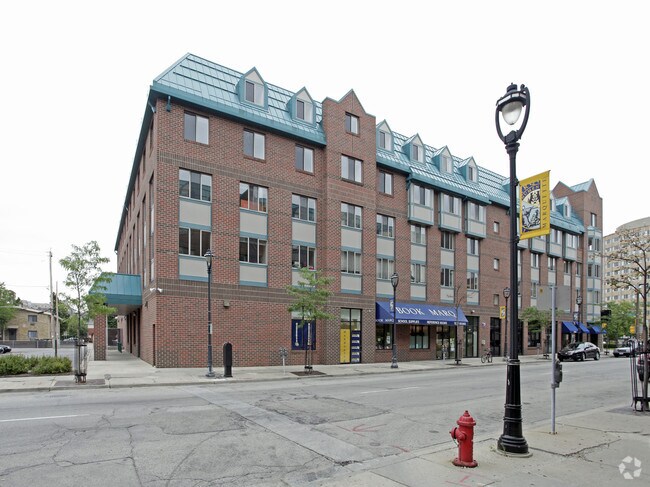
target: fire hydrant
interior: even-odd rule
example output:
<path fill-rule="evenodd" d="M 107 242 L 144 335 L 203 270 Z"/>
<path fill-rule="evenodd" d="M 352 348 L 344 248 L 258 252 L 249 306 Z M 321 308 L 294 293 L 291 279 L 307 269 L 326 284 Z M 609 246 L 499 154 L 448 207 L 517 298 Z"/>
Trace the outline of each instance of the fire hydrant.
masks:
<path fill-rule="evenodd" d="M 457 466 L 468 467 L 472 468 L 478 465 L 477 461 L 473 459 L 473 445 L 474 427 L 477 423 L 466 410 L 463 415 L 457 420 L 458 427 L 454 427 L 450 432 L 452 438 L 458 442 L 458 457 L 455 458 L 452 463 Z"/>

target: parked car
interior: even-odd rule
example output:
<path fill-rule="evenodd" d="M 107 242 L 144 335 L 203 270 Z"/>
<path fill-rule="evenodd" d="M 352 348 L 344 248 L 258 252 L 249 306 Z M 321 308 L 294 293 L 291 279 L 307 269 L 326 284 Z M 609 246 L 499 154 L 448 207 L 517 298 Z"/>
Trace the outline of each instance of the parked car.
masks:
<path fill-rule="evenodd" d="M 561 349 L 558 353 L 558 360 L 561 361 L 570 359 L 576 361 L 580 360 L 581 361 L 591 357 L 595 360 L 599 360 L 600 356 L 600 349 L 595 345 L 589 342 L 573 342 Z"/>
<path fill-rule="evenodd" d="M 6 345 L 0 344 L 0 354 L 8 353 L 12 350 L 10 346 Z"/>
<path fill-rule="evenodd" d="M 616 348 L 613 352 L 614 357 L 624 356 L 629 357 L 634 349 L 638 346 L 635 340 L 629 340 L 621 346 Z"/>

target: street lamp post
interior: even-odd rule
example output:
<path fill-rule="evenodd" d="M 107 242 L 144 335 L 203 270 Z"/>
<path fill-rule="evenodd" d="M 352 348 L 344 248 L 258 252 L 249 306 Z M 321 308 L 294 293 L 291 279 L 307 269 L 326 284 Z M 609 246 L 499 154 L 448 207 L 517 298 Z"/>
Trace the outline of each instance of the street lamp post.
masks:
<path fill-rule="evenodd" d="M 582 298 L 581 294 L 578 294 L 576 298 L 577 312 L 577 321 L 579 327 L 581 322 L 581 312 Z"/>
<path fill-rule="evenodd" d="M 508 335 L 507 330 L 508 332 L 508 300 L 510 296 L 511 291 L 509 287 L 503 288 L 503 295 L 505 299 L 505 315 L 504 338 L 504 350 L 503 354 L 505 360 L 508 356 L 508 341 L 507 339 Z"/>
<path fill-rule="evenodd" d="M 399 277 L 396 271 L 391 277 L 391 282 L 393 289 L 393 316 L 392 339 L 392 354 L 391 369 L 398 369 L 397 355 L 397 351 L 396 320 L 396 291 L 399 281 Z"/>
<path fill-rule="evenodd" d="M 210 249 L 208 249 L 205 256 L 207 266 L 208 284 L 208 337 L 207 364 L 208 370 L 205 377 L 211 378 L 215 378 L 215 373 L 213 370 L 212 336 L 212 318 L 211 295 L 211 281 L 212 261 L 213 255 Z"/>
<path fill-rule="evenodd" d="M 495 115 L 496 128 L 509 156 L 510 176 L 509 186 L 510 192 L 510 290 L 514 298 L 518 297 L 517 252 L 518 237 L 517 226 L 517 191 L 518 181 L 516 177 L 516 156 L 519 145 L 519 141 L 526 127 L 530 111 L 530 96 L 529 89 L 522 84 L 519 89 L 514 83 L 507 87 L 507 93 L 498 100 Z M 517 334 L 518 314 L 518 302 L 510 308 L 510 348 L 507 369 L 506 395 L 503 433 L 497 443 L 497 451 L 509 455 L 529 456 L 528 445 L 523 435 L 520 384 L 520 362 L 518 358 L 518 338 Z M 512 126 L 517 123 L 525 106 L 525 113 L 521 126 L 504 135 L 501 129 L 500 115 L 508 125 Z"/>

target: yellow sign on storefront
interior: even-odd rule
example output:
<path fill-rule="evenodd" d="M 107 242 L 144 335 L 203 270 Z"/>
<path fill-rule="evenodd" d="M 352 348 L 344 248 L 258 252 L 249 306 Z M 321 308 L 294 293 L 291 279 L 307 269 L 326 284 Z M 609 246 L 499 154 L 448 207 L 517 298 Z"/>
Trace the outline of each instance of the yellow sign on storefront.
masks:
<path fill-rule="evenodd" d="M 350 363 L 350 329 L 342 328 L 340 331 L 340 363 Z"/>

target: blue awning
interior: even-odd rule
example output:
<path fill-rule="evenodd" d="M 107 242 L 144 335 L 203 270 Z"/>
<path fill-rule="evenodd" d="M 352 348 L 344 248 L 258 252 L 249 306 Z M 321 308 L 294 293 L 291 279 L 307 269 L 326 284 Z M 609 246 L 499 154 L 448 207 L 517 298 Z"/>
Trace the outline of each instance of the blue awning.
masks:
<path fill-rule="evenodd" d="M 576 324 L 580 332 L 585 333 L 591 333 L 591 332 L 588 327 L 584 324 L 580 322 L 577 322 Z"/>
<path fill-rule="evenodd" d="M 590 333 L 595 334 L 605 334 L 606 332 L 597 325 L 590 325 L 591 329 Z"/>
<path fill-rule="evenodd" d="M 571 322 L 562 321 L 562 329 L 563 333 L 578 333 L 579 331 L 575 325 Z"/>
<path fill-rule="evenodd" d="M 447 307 L 425 304 L 397 303 L 396 310 L 396 320 L 398 324 L 433 325 L 459 325 L 463 326 L 467 324 L 467 320 L 461 308 Z M 393 323 L 393 310 L 391 306 L 391 302 L 376 302 L 376 322 L 381 323 Z"/>

